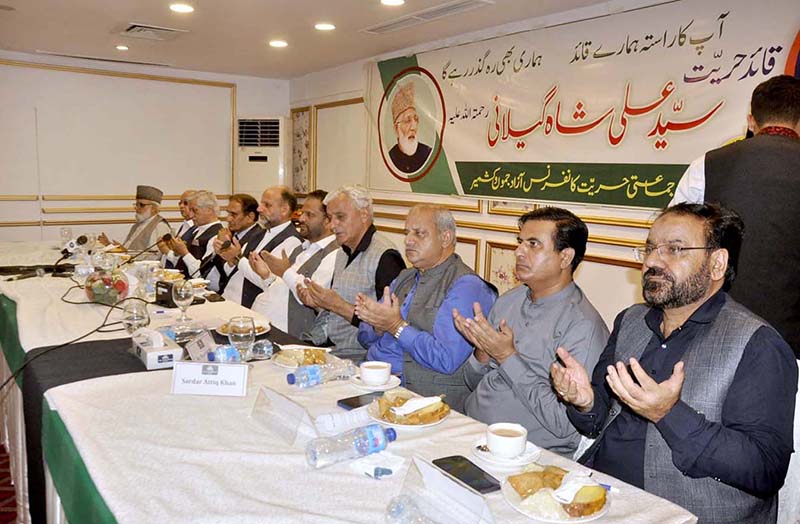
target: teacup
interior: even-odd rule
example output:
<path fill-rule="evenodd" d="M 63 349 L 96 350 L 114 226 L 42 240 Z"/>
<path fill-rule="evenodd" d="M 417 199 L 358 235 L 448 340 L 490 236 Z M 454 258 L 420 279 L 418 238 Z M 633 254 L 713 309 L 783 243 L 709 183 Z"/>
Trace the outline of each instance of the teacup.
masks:
<path fill-rule="evenodd" d="M 360 376 L 361 380 L 365 385 L 372 386 L 378 386 L 386 384 L 390 378 L 391 370 L 391 364 L 386 362 L 376 361 L 366 361 L 360 365 Z"/>
<path fill-rule="evenodd" d="M 525 451 L 527 443 L 527 429 L 520 424 L 512 423 L 498 423 L 490 425 L 487 429 L 486 438 L 486 442 L 491 454 L 501 458 L 515 458 Z"/>

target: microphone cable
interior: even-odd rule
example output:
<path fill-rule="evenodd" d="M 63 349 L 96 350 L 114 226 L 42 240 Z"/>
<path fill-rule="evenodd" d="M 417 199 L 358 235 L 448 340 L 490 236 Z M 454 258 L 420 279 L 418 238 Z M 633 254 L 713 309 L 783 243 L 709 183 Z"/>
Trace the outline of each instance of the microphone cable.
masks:
<path fill-rule="evenodd" d="M 155 247 L 162 242 L 167 242 L 172 241 L 173 237 L 171 233 L 167 233 L 161 237 L 153 244 L 145 248 L 141 251 L 127 260 L 119 264 L 118 268 L 122 267 L 129 264 L 144 254 L 150 252 L 148 251 Z"/>

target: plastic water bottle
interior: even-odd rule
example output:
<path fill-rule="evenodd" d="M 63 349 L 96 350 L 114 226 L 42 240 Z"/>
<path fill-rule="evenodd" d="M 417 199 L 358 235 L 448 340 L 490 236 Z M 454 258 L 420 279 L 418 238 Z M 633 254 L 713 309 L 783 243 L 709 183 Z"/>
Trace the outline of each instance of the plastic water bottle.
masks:
<path fill-rule="evenodd" d="M 392 499 L 388 505 L 386 511 L 386 524 L 438 524 L 437 522 L 427 517 L 419 508 L 415 501 L 409 495 L 400 495 Z"/>
<path fill-rule="evenodd" d="M 396 433 L 394 429 L 390 428 L 385 429 L 378 424 L 372 424 L 358 428 L 330 437 L 322 437 L 311 440 L 306 447 L 306 458 L 309 465 L 318 469 L 343 461 L 358 458 L 379 452 L 386 448 L 389 442 L 396 440 Z"/>
<path fill-rule="evenodd" d="M 299 366 L 293 373 L 287 374 L 287 382 L 291 385 L 296 385 L 303 388 L 316 386 L 322 383 L 337 380 L 344 380 L 348 379 L 356 374 L 356 368 L 350 360 L 342 360 L 322 365 Z"/>
<path fill-rule="evenodd" d="M 230 345 L 221 345 L 223 346 L 218 346 L 213 350 L 208 352 L 207 357 L 208 362 L 227 363 L 236 363 L 241 362 L 241 356 L 238 350 L 234 347 Z"/>

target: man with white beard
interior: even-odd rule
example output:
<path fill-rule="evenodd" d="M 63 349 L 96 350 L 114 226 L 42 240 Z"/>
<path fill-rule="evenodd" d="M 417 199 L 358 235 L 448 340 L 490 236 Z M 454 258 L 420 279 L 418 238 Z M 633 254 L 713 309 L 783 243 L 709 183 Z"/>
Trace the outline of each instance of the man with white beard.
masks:
<path fill-rule="evenodd" d="M 405 173 L 412 173 L 418 171 L 429 157 L 431 152 L 431 147 L 418 141 L 417 135 L 419 124 L 419 118 L 415 105 L 415 84 L 409 81 L 398 89 L 391 106 L 394 130 L 397 136 L 397 144 L 390 149 L 389 155 L 396 168 Z"/>
<path fill-rule="evenodd" d="M 136 222 L 131 228 L 125 240 L 121 245 L 128 251 L 141 251 L 152 247 L 158 239 L 171 232 L 171 228 L 166 220 L 158 214 L 163 194 L 161 190 L 151 186 L 138 185 L 136 193 L 136 199 L 134 205 Z M 102 232 L 97 241 L 106 246 L 113 242 Z M 114 244 L 120 245 L 118 241 L 113 241 Z"/>

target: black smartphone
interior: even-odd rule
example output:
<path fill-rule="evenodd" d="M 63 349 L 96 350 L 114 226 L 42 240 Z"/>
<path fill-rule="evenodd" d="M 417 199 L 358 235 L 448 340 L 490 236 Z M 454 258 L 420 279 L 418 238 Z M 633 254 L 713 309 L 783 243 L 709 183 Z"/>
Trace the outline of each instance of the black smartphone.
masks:
<path fill-rule="evenodd" d="M 211 292 L 207 293 L 206 293 L 205 297 L 208 302 L 221 302 L 226 300 L 220 295 L 216 293 Z"/>
<path fill-rule="evenodd" d="M 375 399 L 383 395 L 382 391 L 373 393 L 365 394 L 338 400 L 336 404 L 347 410 L 351 410 L 370 404 Z"/>
<path fill-rule="evenodd" d="M 501 487 L 499 481 L 463 456 L 455 455 L 432 460 L 432 463 L 444 471 L 480 493 L 485 494 L 500 490 Z"/>

